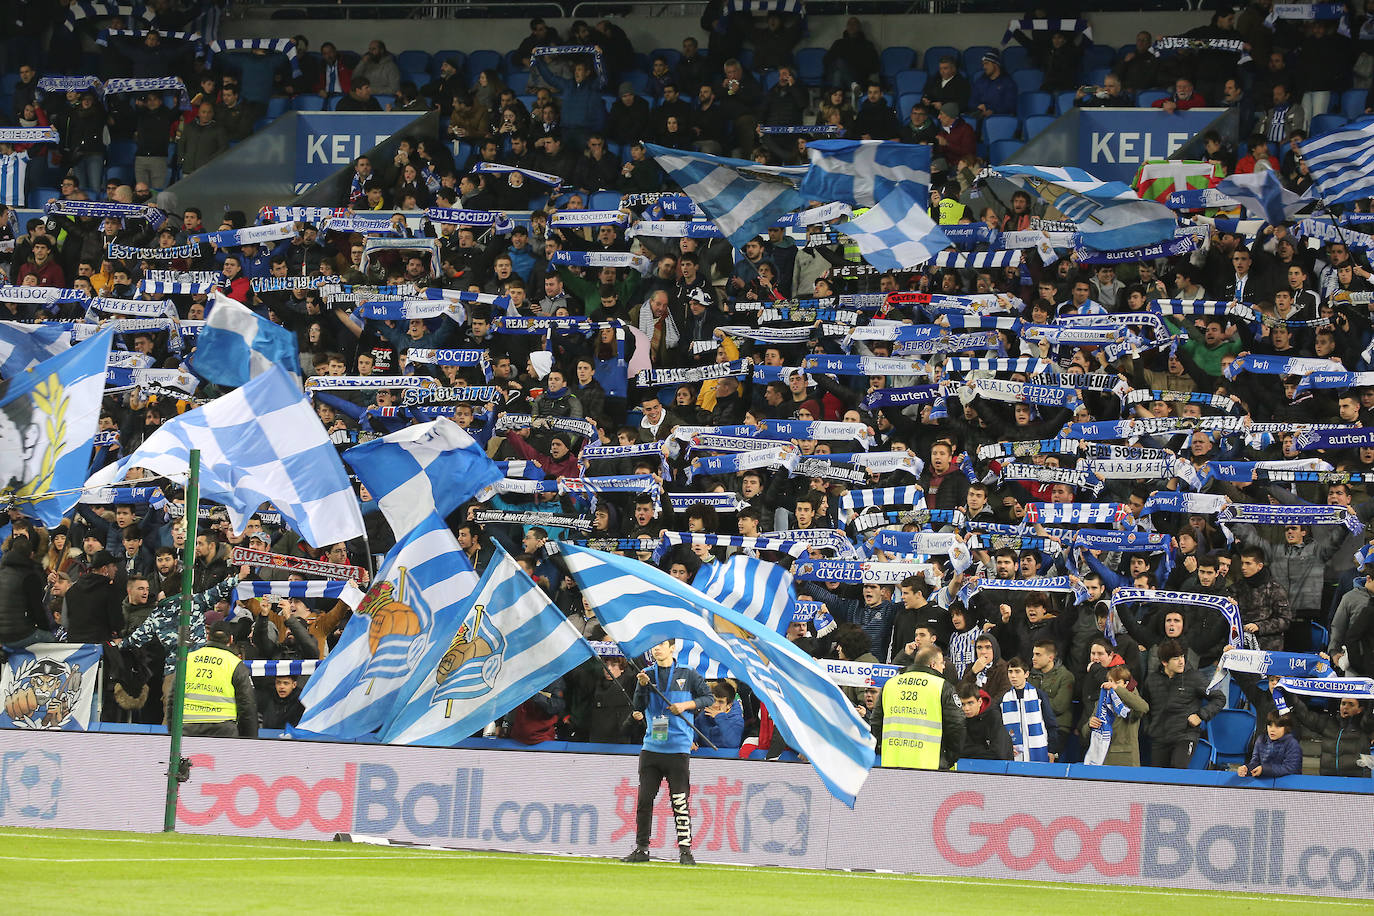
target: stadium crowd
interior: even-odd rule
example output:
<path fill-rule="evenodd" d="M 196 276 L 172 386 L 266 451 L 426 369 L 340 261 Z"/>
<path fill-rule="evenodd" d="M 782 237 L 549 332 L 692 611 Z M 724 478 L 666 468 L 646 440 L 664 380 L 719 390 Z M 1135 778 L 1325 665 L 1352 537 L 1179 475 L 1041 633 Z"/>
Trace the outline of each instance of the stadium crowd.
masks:
<path fill-rule="evenodd" d="M 1307 449 L 1305 424 L 1372 427 L 1374 384 L 1299 389 L 1299 375 L 1246 372 L 1245 355 L 1317 359 L 1353 373 L 1373 369 L 1370 269 L 1358 226 L 1330 239 L 1299 238 L 1287 225 L 1210 224 L 1197 250 L 1167 259 L 1099 266 L 1027 252 L 1021 266 L 920 269 L 879 275 L 825 225 L 775 229 L 735 250 L 723 239 L 627 234 L 631 218 L 655 219 L 674 190 L 642 141 L 777 164 L 805 163 L 805 136 L 760 128 L 832 124 L 843 136 L 933 145 L 932 217 L 944 225 L 986 225 L 975 252 L 1056 214 L 1020 191 L 1007 203 L 970 193 L 988 157 L 986 119 L 1017 113 L 1019 93 L 998 51 L 940 55 L 907 110 L 894 109 L 895 81 L 857 19 L 821 57 L 819 79 L 801 80 L 803 20 L 784 13 L 752 18 L 715 3 L 679 51 L 643 58 L 613 22 L 573 23 L 564 36 L 539 19 L 504 67 L 471 72 L 447 57 L 421 85 L 378 40 L 350 68 L 333 44 L 295 39 L 300 75 L 275 51 L 205 57 L 152 34 L 109 39 L 96 76 L 181 76 L 196 93 L 180 108 L 146 97 L 37 93 L 40 74 L 78 71 L 84 60 L 60 28 L 45 61 L 24 62 L 4 115 L 20 126 L 57 125 L 62 142 L 25 153 L 61 176 L 58 199 L 166 204 L 168 141 L 184 175 L 250 134 L 274 97 L 318 96 L 342 110 L 437 107 L 445 117 L 440 135 L 407 137 L 388 163 L 361 158 L 341 209 L 301 219 L 295 237 L 166 259 L 111 260 L 108 245 L 175 249 L 197 233 L 249 226 L 246 214 L 170 209 L 167 221 L 52 213 L 9 232 L 0 262 L 11 285 L 70 288 L 91 296 L 157 299 L 150 270 L 213 277 L 217 289 L 296 333 L 305 377 L 398 376 L 397 388 L 321 385 L 312 397 L 340 449 L 436 414 L 410 409 L 399 377 L 429 374 L 443 388 L 483 391 L 440 409 L 503 461 L 512 484 L 449 519 L 479 573 L 501 541 L 591 639 L 603 635 L 546 545 L 569 538 L 636 555 L 685 580 L 738 549 L 789 564 L 898 555 L 864 547 L 876 530 L 972 533 L 970 565 L 936 557 L 931 570 L 881 582 L 797 580 L 811 613 L 787 634 L 816 657 L 904 665 L 935 645 L 967 715 L 963 756 L 1033 759 L 1009 721 L 1030 684 L 1042 699 L 1050 758 L 1082 759 L 1109 692 L 1129 711 L 1111 734 L 1107 763 L 1186 766 L 1207 722 L 1228 704 L 1256 710 L 1255 766 L 1298 768 L 1286 738 L 1299 735 L 1309 772 L 1357 776 L 1374 734 L 1368 702 L 1312 703 L 1290 694 L 1285 716 L 1257 678 L 1236 674 L 1233 694 L 1207 687 L 1232 634 L 1214 606 L 1139 602 L 1114 613 L 1108 599 L 1120 587 L 1234 597 L 1250 646 L 1325 653 L 1342 674 L 1374 676 L 1374 581 L 1356 555 L 1368 542 L 1356 525 L 1219 522 L 1214 513 L 1145 508 L 1155 494 L 1193 489 L 1240 504 L 1346 507 L 1368 525 L 1374 447 Z M 185 535 L 177 486 L 150 505 L 83 504 L 63 525 L 45 530 L 12 504 L 0 564 L 0 644 L 40 629 L 70 641 L 108 644 L 109 717 L 160 723 Z M 1337 97 L 1367 58 L 1371 23 L 1358 11 L 1347 39 L 1319 21 L 1263 28 L 1264 3 L 1216 14 L 1197 39 L 1244 37 L 1254 62 L 1213 50 L 1156 55 L 1147 32 L 1090 86 L 1081 31 L 1017 31 L 1048 92 L 1071 92 L 1077 105 L 1128 105 L 1131 94 L 1167 86 L 1166 110 L 1221 97 L 1254 133 L 1240 151 L 1216 140 L 1207 153 L 1227 171 L 1275 168 L 1292 191 L 1306 190 L 1304 99 Z M 235 546 L 364 567 L 393 543 L 386 521 L 361 491 L 369 537 L 349 544 L 308 544 L 266 512 L 238 536 L 211 510 L 196 537 L 197 627 L 226 618 L 249 658 L 322 658 L 349 614 L 344 605 L 315 599 L 229 601 L 236 581 L 289 574 L 230 561 Z M 524 740 L 636 741 L 629 697 L 634 670 L 614 661 L 586 666 L 509 715 L 509 734 Z M 908 323 L 959 331 L 925 295 L 982 296 L 993 312 L 1041 327 L 1081 316 L 1139 315 L 1126 348 L 1029 338 L 1018 324 L 995 327 L 996 349 L 910 351 L 861 327 Z M 109 391 L 93 468 L 131 452 L 164 421 L 222 393 L 206 382 L 191 392 Z M 1148 549 L 1092 549 L 1039 518 L 1052 506 L 1115 505 L 1108 527 L 1158 536 Z M 180 368 L 210 297 L 167 294 L 188 334 L 152 329 L 121 335 L 121 346 L 162 368 Z M 464 290 L 480 296 L 436 318 L 367 318 L 358 305 L 408 288 Z M 723 680 L 700 724 L 723 747 L 760 733 L 759 706 Z M 1055 372 L 1083 383 L 1067 403 L 1009 403 L 977 380 L 1052 383 Z M 277 729 L 302 715 L 296 677 L 261 684 L 261 725 Z M 1122 451 L 1073 440 L 1065 425 L 1130 417 L 1156 423 L 1121 435 Z M 0 303 L 5 321 L 84 320 L 84 301 Z M 645 492 L 576 493 L 527 485 L 543 479 L 650 477 Z M 390 215 L 386 246 L 327 225 L 346 210 Z M 712 474 L 707 455 L 747 453 L 758 435 L 783 449 L 774 461 Z M 508 226 L 421 219 L 426 207 L 514 213 Z M 885 371 L 829 374 L 804 362 L 844 353 L 878 361 Z M 967 587 L 978 581 L 1066 576 L 1074 591 Z M 1095 456 L 1158 463 L 1128 477 L 1081 475 Z M 103 157 L 116 137 L 137 144 L 137 174 L 111 173 Z M 1152 315 L 1151 300 L 1218 301 L 1249 307 Z M 944 383 L 939 399 L 890 403 L 881 392 Z M 589 318 L 582 326 L 520 326 L 519 318 Z M 870 717 L 879 691 L 846 688 Z M 531 55 L 535 49 L 571 44 L 597 54 Z M 581 221 L 578 210 L 626 213 L 625 218 Z M 546 525 L 499 520 L 545 512 Z M 883 358 L 921 356 L 898 372 Z M 554 191 L 531 173 L 563 179 Z"/>

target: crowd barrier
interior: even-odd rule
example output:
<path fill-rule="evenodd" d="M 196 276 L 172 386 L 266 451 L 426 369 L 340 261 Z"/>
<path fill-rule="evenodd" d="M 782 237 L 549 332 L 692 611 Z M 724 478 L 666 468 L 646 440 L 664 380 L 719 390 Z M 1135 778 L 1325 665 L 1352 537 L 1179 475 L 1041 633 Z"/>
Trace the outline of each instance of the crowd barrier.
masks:
<path fill-rule="evenodd" d="M 692 762 L 692 805 L 698 858 L 704 861 L 811 868 L 883 870 L 931 875 L 1054 880 L 1099 885 L 1157 885 L 1208 890 L 1370 897 L 1374 892 L 1374 841 L 1369 833 L 1369 800 L 1357 793 L 1313 790 L 1374 784 L 1374 780 L 1308 780 L 1292 788 L 1216 773 L 1214 786 L 1169 781 L 1200 778 L 1198 772 L 1094 768 L 1093 778 L 1066 779 L 1076 766 L 994 764 L 994 772 L 873 771 L 852 810 L 831 798 L 808 765 L 704 758 Z M 471 849 L 606 856 L 623 854 L 632 845 L 637 778 L 634 757 L 622 754 L 427 748 L 286 741 L 187 738 L 182 751 L 195 765 L 182 789 L 177 829 L 192 833 L 326 840 L 344 832 Z M 9 826 L 155 831 L 161 828 L 168 741 L 160 735 L 7 731 L 0 735 L 0 823 Z M 662 854 L 673 830 L 665 792 L 656 811 L 655 849 Z"/>

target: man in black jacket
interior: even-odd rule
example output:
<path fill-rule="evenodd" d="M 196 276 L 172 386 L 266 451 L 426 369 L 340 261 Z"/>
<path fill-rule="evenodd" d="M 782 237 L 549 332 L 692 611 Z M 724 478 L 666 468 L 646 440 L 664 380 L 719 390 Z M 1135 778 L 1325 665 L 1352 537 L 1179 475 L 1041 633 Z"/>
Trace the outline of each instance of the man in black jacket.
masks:
<path fill-rule="evenodd" d="M 965 715 L 965 733 L 961 758 L 996 760 L 1011 760 L 1013 755 L 1009 734 L 1003 724 L 999 706 L 991 703 L 986 693 L 969 683 L 958 687 L 958 693 Z"/>
<path fill-rule="evenodd" d="M 11 538 L 9 548 L 0 559 L 0 645 L 10 649 L 19 649 L 37 642 L 51 641 L 51 634 L 47 632 L 42 606 L 44 579 L 42 571 L 33 556 L 30 539 L 24 535 Z"/>
<path fill-rule="evenodd" d="M 1225 706 L 1225 698 L 1218 689 L 1209 692 L 1200 672 L 1187 666 L 1184 647 L 1177 640 L 1167 640 L 1157 647 L 1161 665 L 1147 674 L 1144 693 L 1151 707 L 1146 728 L 1152 740 L 1151 766 L 1187 769 L 1203 725 Z"/>
<path fill-rule="evenodd" d="M 1358 757 L 1368 754 L 1374 737 L 1374 725 L 1368 714 L 1368 704 L 1353 697 L 1341 697 L 1336 716 L 1319 714 L 1311 710 L 1303 700 L 1289 692 L 1288 697 L 1291 713 L 1305 731 L 1321 738 L 1320 776 L 1369 777 L 1368 769 L 1358 764 Z"/>
<path fill-rule="evenodd" d="M 160 93 L 149 92 L 143 99 L 136 116 L 134 137 L 136 145 L 135 172 L 135 181 L 146 183 L 150 188 L 161 189 L 166 186 L 167 176 L 168 147 L 179 113 L 176 109 L 165 107 Z"/>
<path fill-rule="evenodd" d="M 120 631 L 123 625 L 122 602 L 124 588 L 114 582 L 120 564 L 107 550 L 100 550 L 92 557 L 90 570 L 69 588 L 66 598 L 66 615 L 67 641 L 74 643 L 104 643 Z"/>

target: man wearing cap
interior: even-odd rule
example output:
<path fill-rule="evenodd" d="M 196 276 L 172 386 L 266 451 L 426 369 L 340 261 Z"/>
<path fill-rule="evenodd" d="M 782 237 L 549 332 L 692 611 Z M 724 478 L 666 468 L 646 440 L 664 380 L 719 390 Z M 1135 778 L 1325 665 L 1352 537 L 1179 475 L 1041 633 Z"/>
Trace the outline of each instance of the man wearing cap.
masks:
<path fill-rule="evenodd" d="M 101 549 L 91 557 L 88 572 L 68 589 L 65 625 L 68 632 L 68 642 L 83 643 L 103 643 L 111 639 L 122 628 L 124 620 L 122 610 L 123 588 L 114 582 L 119 569 L 119 563 L 109 551 Z"/>
<path fill-rule="evenodd" d="M 207 635 L 207 645 L 188 654 L 183 705 L 183 733 L 189 736 L 232 737 L 256 737 L 258 726 L 257 706 L 251 677 L 245 663 L 230 650 L 234 640 L 229 625 L 221 621 L 210 626 Z"/>
<path fill-rule="evenodd" d="M 636 94 L 633 84 L 624 81 L 619 87 L 617 100 L 611 107 L 607 117 L 605 133 L 615 143 L 630 143 L 642 137 L 650 123 L 651 117 L 650 107 L 647 101 Z"/>
<path fill-rule="evenodd" d="M 975 131 L 961 116 L 961 110 L 955 102 L 945 102 L 940 106 L 939 117 L 940 131 L 936 136 L 936 145 L 937 155 L 943 156 L 947 169 L 952 172 L 957 170 L 961 162 L 976 155 L 977 139 Z"/>
<path fill-rule="evenodd" d="M 996 50 L 990 49 L 982 55 L 982 67 L 983 73 L 974 80 L 970 97 L 969 106 L 973 114 L 980 118 L 996 114 L 1016 114 L 1017 88 L 1013 80 L 1002 71 L 1000 55 Z"/>

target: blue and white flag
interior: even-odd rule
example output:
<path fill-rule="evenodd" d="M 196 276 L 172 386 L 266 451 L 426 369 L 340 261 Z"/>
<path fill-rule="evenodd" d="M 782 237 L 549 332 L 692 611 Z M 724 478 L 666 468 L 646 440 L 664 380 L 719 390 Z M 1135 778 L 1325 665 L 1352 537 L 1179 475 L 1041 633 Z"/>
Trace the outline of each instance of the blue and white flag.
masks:
<path fill-rule="evenodd" d="M 1374 196 L 1374 121 L 1374 117 L 1365 117 L 1337 129 L 1303 141 L 1302 152 L 1319 195 L 1327 206 Z"/>
<path fill-rule="evenodd" d="M 792 620 L 796 601 L 791 574 L 778 565 L 743 555 L 733 555 L 723 562 L 704 565 L 698 569 L 693 585 L 704 594 L 731 609 L 755 620 L 784 636 Z M 708 680 L 731 676 L 730 670 L 720 662 L 710 658 L 700 645 L 689 641 L 684 644 L 679 654 L 679 663 L 698 671 Z"/>
<path fill-rule="evenodd" d="M 0 321 L 0 379 L 10 379 L 43 361 L 61 354 L 70 348 L 70 324 L 47 322 L 33 324 L 10 321 Z"/>
<path fill-rule="evenodd" d="M 931 158 L 930 145 L 888 141 L 834 139 L 807 142 L 807 151 L 811 164 L 798 189 L 806 198 L 823 201 L 840 201 L 862 207 L 873 207 L 899 187 L 916 200 L 925 200 L 929 193 Z"/>
<path fill-rule="evenodd" d="M 985 174 L 1004 179 L 1044 201 L 1077 225 L 1085 246 L 1102 251 L 1142 247 L 1173 238 L 1176 224 L 1175 214 L 1161 203 L 1141 199 L 1136 192 L 1123 183 L 1101 181 L 1082 169 L 1015 165 L 1006 165 L 987 170 Z"/>
<path fill-rule="evenodd" d="M 436 628 L 425 652 L 412 667 L 412 673 L 402 688 L 395 714 L 385 725 L 381 736 L 383 743 L 453 745 L 513 709 L 594 655 L 575 627 L 498 543 L 494 545 L 495 554 L 473 593 L 456 606 L 448 629 Z"/>
<path fill-rule="evenodd" d="M 730 609 L 697 590 L 639 561 L 565 544 L 563 551 L 569 570 L 610 637 L 632 653 L 643 653 L 664 640 L 682 638 L 696 643 L 750 687 L 768 709 L 784 740 L 807 758 L 831 793 L 851 807 L 873 764 L 875 740 L 846 697 L 824 674 L 815 661 L 766 625 Z"/>
<path fill-rule="evenodd" d="M 298 341 L 293 333 L 256 314 L 239 302 L 217 291 L 212 293 L 212 303 L 189 363 L 191 370 L 198 376 L 223 387 L 241 387 L 273 365 L 278 366 L 298 379 L 301 375 Z"/>
<path fill-rule="evenodd" d="M 929 216 L 922 201 L 900 188 L 891 192 L 878 204 L 859 217 L 836 226 L 836 232 L 849 236 L 858 247 L 869 264 L 882 271 L 912 269 L 928 263 L 936 253 L 950 246 L 949 240 Z"/>
<path fill-rule="evenodd" d="M 108 329 L 0 384 L 0 507 L 14 501 L 28 515 L 50 527 L 58 525 L 80 498 L 80 487 L 89 468 L 99 416 L 113 331 Z"/>
<path fill-rule="evenodd" d="M 463 600 L 477 585 L 477 576 L 443 519 L 434 514 L 395 544 L 335 646 L 312 677 L 301 698 L 306 711 L 298 726 L 304 732 L 342 738 L 358 737 L 376 731 L 390 721 L 403 688 L 415 668 L 412 660 L 422 658 L 443 634 L 453 634 L 466 611 Z"/>
<path fill-rule="evenodd" d="M 86 731 L 99 729 L 99 702 L 101 694 L 100 665 L 104 648 L 98 644 L 39 643 L 11 653 L 0 667 L 0 728 L 13 729 Z M 24 800 L 15 797 L 14 790 L 19 785 L 5 785 L 0 792 L 17 812 Z M 54 793 L 50 799 L 56 805 L 57 797 Z"/>
<path fill-rule="evenodd" d="M 745 243 L 763 233 L 779 217 L 806 204 L 806 199 L 796 188 L 805 173 L 805 168 L 763 166 L 753 162 L 678 150 L 649 143 L 646 148 L 655 161 L 722 231 L 734 247 L 742 248 Z"/>
<path fill-rule="evenodd" d="M 324 546 L 362 536 L 363 524 L 357 500 L 332 441 L 296 381 L 275 364 L 242 387 L 207 404 L 167 421 L 132 454 L 96 472 L 87 482 L 89 486 L 107 486 L 123 479 L 129 467 L 144 468 L 155 475 L 180 476 L 188 471 L 190 450 L 201 450 L 200 493 L 203 500 L 224 504 L 234 533 L 241 534 L 253 513 L 269 500 L 282 512 L 284 520 L 312 546 Z"/>
<path fill-rule="evenodd" d="M 1266 169 L 1253 173 L 1238 173 L 1224 179 L 1217 185 L 1217 190 L 1241 204 L 1250 215 L 1263 218 L 1269 223 L 1275 225 L 1292 220 L 1301 209 L 1312 202 L 1281 186 L 1277 172 L 1271 169 Z M 1306 143 L 1302 151 L 1306 154 Z"/>
<path fill-rule="evenodd" d="M 383 437 L 347 450 L 343 456 L 372 495 L 399 539 L 434 513 L 444 517 L 480 491 L 502 479 L 503 473 L 469 434 L 450 419 L 439 418 L 429 422 L 404 428 Z"/>

